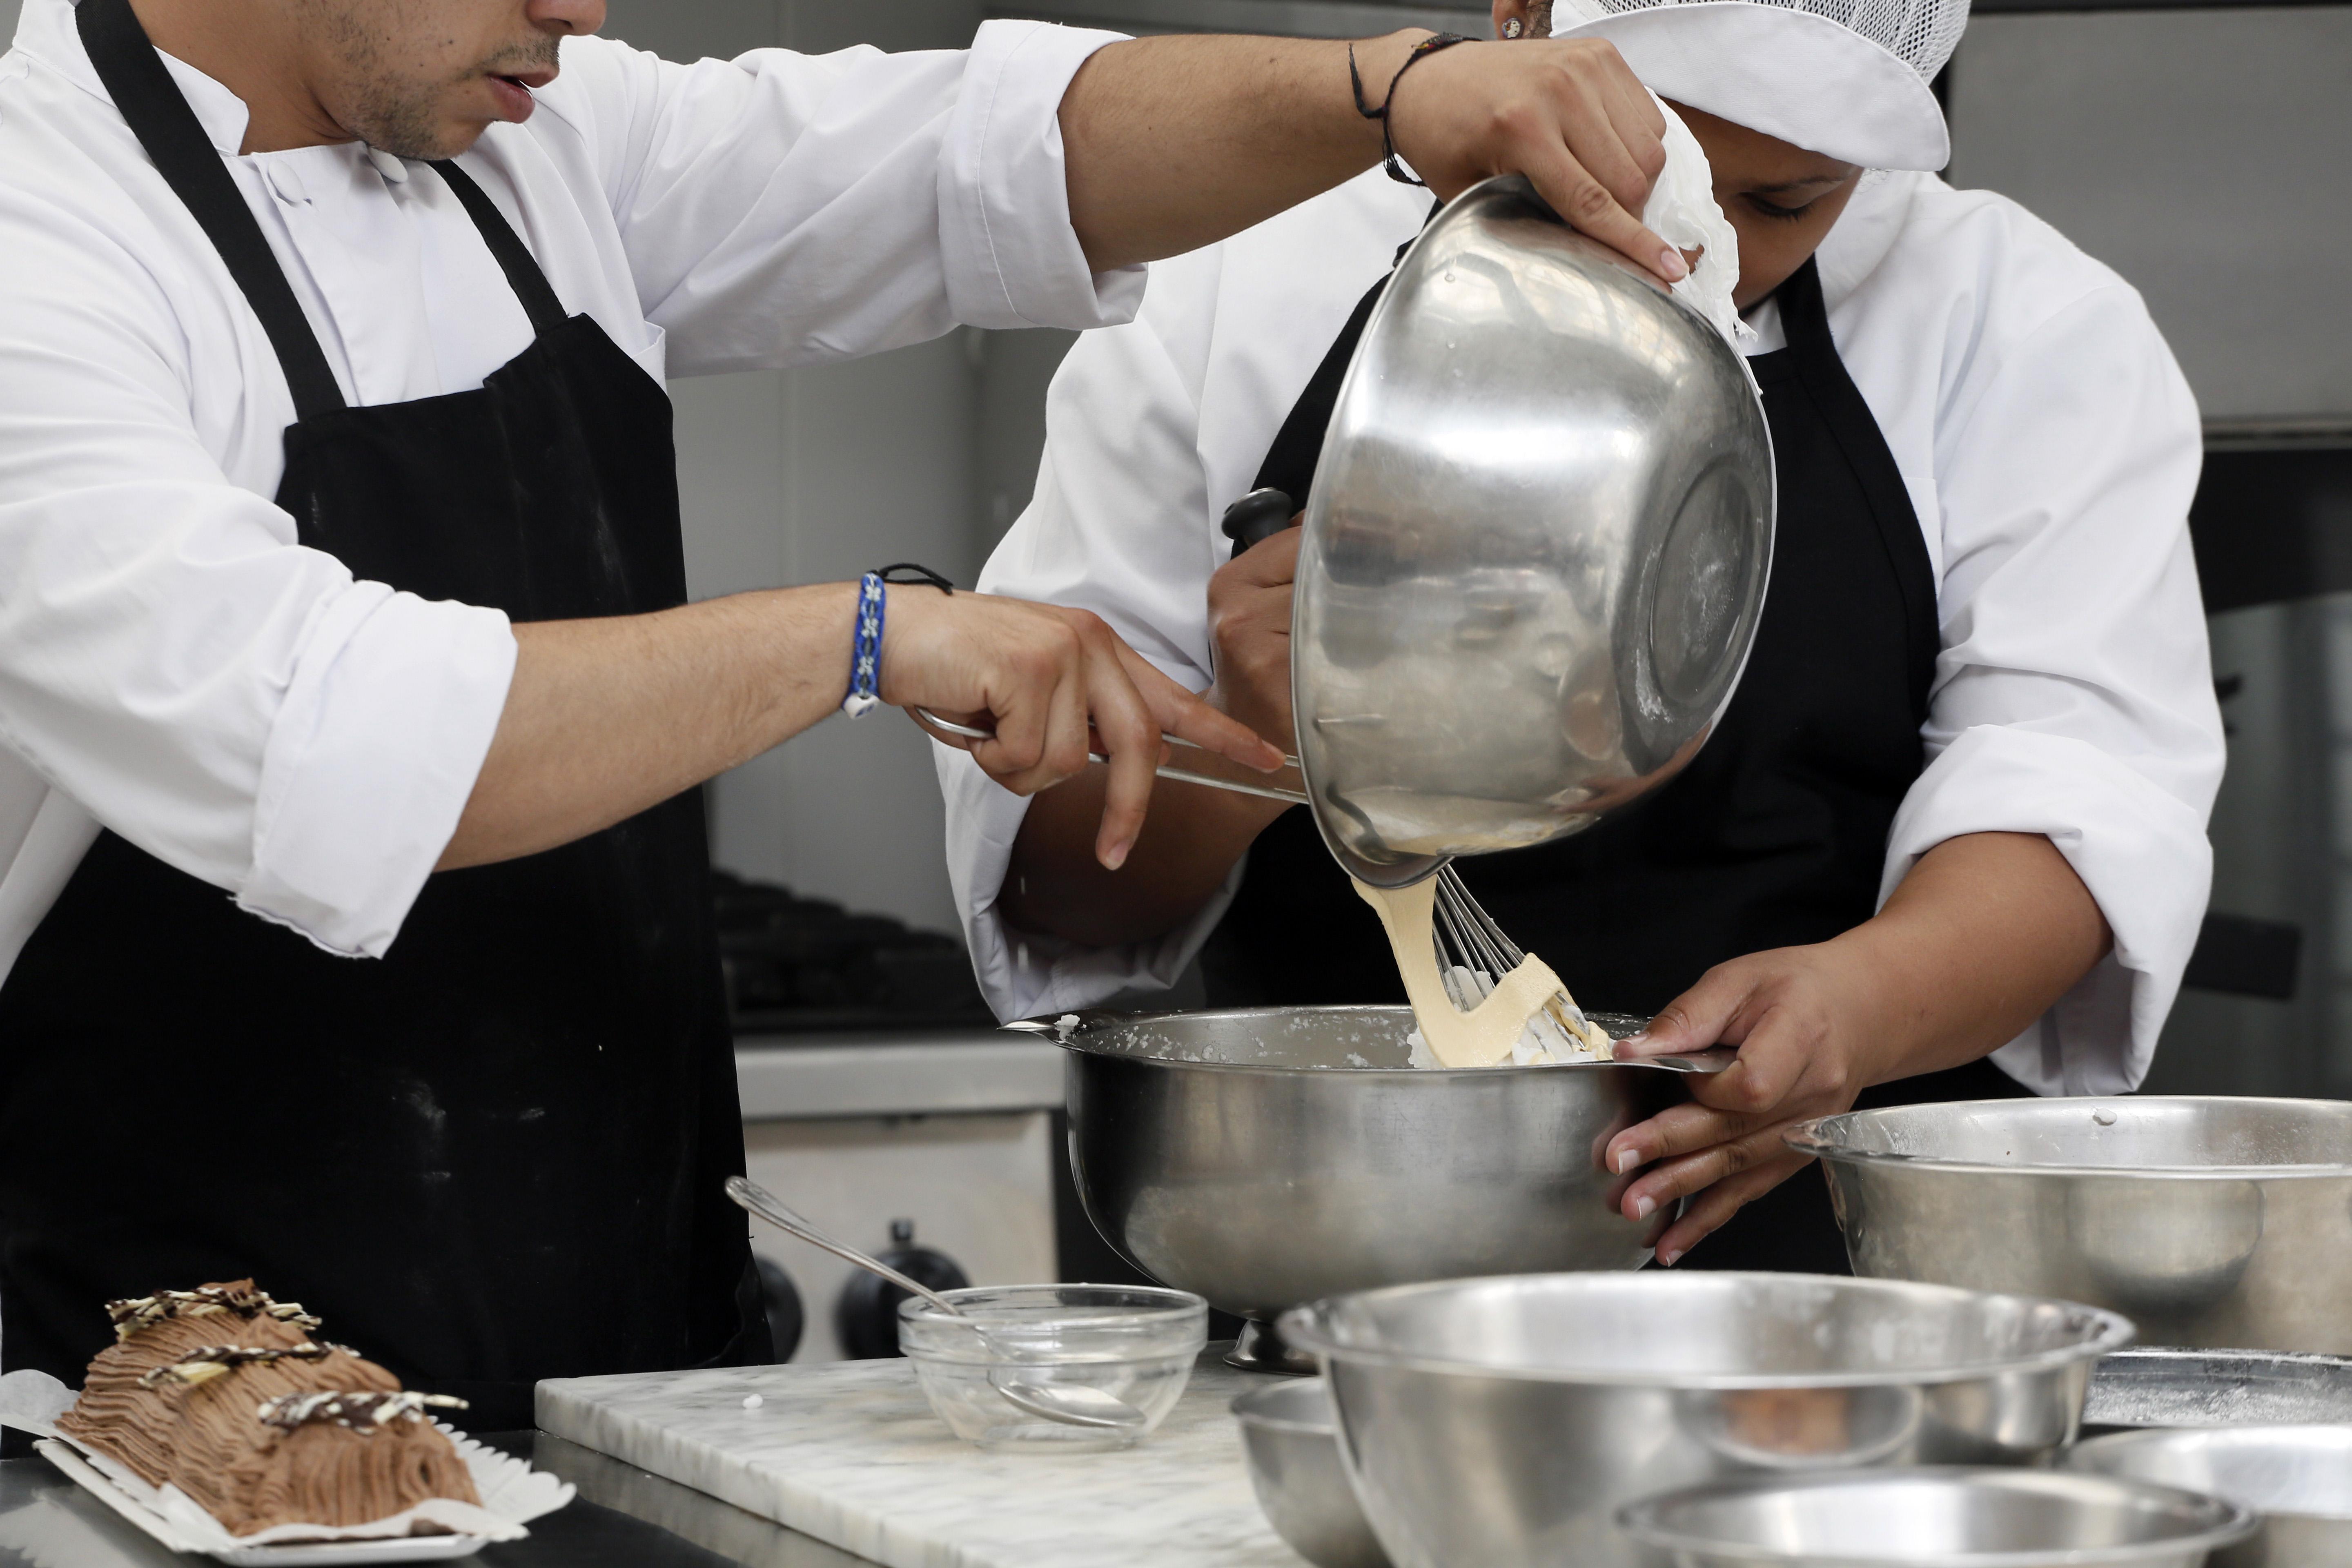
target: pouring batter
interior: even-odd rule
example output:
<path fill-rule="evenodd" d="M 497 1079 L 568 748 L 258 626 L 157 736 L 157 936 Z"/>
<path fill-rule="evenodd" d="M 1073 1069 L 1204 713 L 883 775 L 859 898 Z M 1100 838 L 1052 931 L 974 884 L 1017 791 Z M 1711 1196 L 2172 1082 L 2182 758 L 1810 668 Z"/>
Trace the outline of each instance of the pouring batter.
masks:
<path fill-rule="evenodd" d="M 1612 1043 L 1604 1029 L 1559 1010 L 1554 999 L 1566 996 L 1566 988 L 1549 965 L 1532 953 L 1499 979 L 1457 966 L 1442 971 L 1434 946 L 1435 880 L 1433 877 L 1402 889 L 1380 889 L 1354 880 L 1355 890 L 1380 916 L 1418 1026 L 1417 1038 L 1433 1066 L 1471 1068 L 1516 1062 L 1608 1059 Z M 1423 1065 L 1418 1049 L 1414 1065 Z"/>
<path fill-rule="evenodd" d="M 1659 1259 L 1708 1265 L 1843 1272 L 1847 1263 L 1823 1185 L 1779 1140 L 1789 1121 L 1870 1103 L 2129 1090 L 2146 1072 L 2200 921 L 2211 864 L 2203 831 L 2223 757 L 2186 518 L 2200 463 L 2198 410 L 2134 290 L 2013 202 L 1943 184 L 1949 138 L 1930 86 L 1966 23 L 1957 0 L 1896 0 L 1885 5 L 1602 0 L 1586 16 L 1558 7 L 1562 34 L 1622 58 L 1692 126 L 1740 247 L 1738 291 L 1775 446 L 1780 518 L 1769 595 L 1745 677 L 1718 730 L 1685 772 L 1642 804 L 1559 844 L 1461 862 L 1471 892 L 1519 942 L 1548 956 L 1586 1004 L 1661 1019 L 1620 1054 L 1738 1046 L 1738 1060 L 1682 1106 L 1617 1134 L 1603 1151 L 1629 1218 L 1682 1214 L 1657 1239 Z M 1295 530 L 1230 560 L 1216 521 L 1231 500 L 1262 485 L 1307 495 L 1339 377 L 1375 287 L 1429 213 L 1426 197 L 1373 176 L 1160 271 L 1137 323 L 1083 338 L 1054 384 L 1036 498 L 994 555 L 982 584 L 1095 608 L 1157 662 L 1273 740 L 1290 736 L 1287 669 Z M 1197 954 L 1213 1005 L 1393 1001 L 1399 986 L 1375 926 L 1300 812 L 1169 785 L 1121 873 L 1107 873 L 1085 853 L 1092 784 L 1070 784 L 1026 807 L 947 758 L 950 859 L 981 978 L 1007 1016 L 1085 1006 L 1130 984 L 1171 984 Z M 1494 21 L 1506 38 L 1551 33 L 1553 7 L 1497 0 Z"/>

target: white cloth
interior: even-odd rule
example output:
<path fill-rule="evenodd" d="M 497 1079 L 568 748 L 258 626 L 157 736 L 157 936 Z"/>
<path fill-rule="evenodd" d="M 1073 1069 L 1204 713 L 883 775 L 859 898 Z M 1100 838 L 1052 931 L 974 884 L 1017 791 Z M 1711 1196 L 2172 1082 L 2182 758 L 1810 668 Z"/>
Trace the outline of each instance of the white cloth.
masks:
<path fill-rule="evenodd" d="M 458 820 L 504 701 L 515 646 L 503 614 L 394 593 L 297 543 L 294 520 L 272 504 L 293 405 L 268 342 L 217 256 L 109 102 L 79 44 L 68 0 L 26 0 L 15 48 L 0 60 L 0 974 L 10 965 L 101 826 L 338 953 L 382 954 Z M 838 359 L 935 336 L 954 325 L 1083 327 L 1128 319 L 1141 296 L 1140 272 L 1091 277 L 1068 220 L 1056 108 L 1077 65 L 1113 34 L 991 22 L 968 53 L 797 55 L 777 49 L 681 67 L 599 38 L 566 41 L 562 71 L 525 125 L 497 125 L 461 162 L 513 221 L 568 310 L 589 314 L 654 377 Z M 530 323 L 477 232 L 437 173 L 350 144 L 238 157 L 247 111 L 221 85 L 166 58 L 300 299 L 348 398 L 371 405 L 471 389 L 530 342 Z"/>
<path fill-rule="evenodd" d="M 1920 521 L 1937 582 L 1943 641 L 1925 735 L 1931 763 L 1904 800 L 1886 847 L 1882 900 L 1924 852 L 1954 835 L 1993 829 L 2047 833 L 2085 881 L 2115 931 L 2115 954 L 1996 1060 L 2041 1092 L 2119 1091 L 2141 1079 L 2199 928 L 2210 877 L 2204 824 L 2222 766 L 2221 730 L 2185 519 L 2200 465 L 2200 420 L 2185 384 L 2134 290 L 2011 201 L 1909 174 L 1868 177 L 1818 255 L 1832 328 L 1846 365 L 1885 434 Z M 1426 200 L 1371 174 L 1220 245 L 1160 266 L 1138 321 L 1083 337 L 1053 384 L 1036 496 L 988 563 L 983 588 L 1092 607 L 1167 673 L 1197 689 L 1210 681 L 1204 584 L 1228 552 L 1216 525 L 1223 508 L 1247 489 L 1277 427 L 1352 307 L 1423 218 Z M 1127 984 L 1168 984 L 1196 952 L 1230 894 L 1154 943 L 1076 951 L 1007 929 L 994 901 L 1026 804 L 986 780 L 961 752 L 940 751 L 950 870 L 981 981 L 1001 1016 L 1050 1014 L 1092 1005 Z M 1765 351 L 1780 338 L 1770 311 L 1755 311 Z"/>
<path fill-rule="evenodd" d="M 1706 318 L 1735 348 L 1745 343 L 1754 333 L 1741 320 L 1734 301 L 1740 272 L 1738 236 L 1715 199 L 1712 170 L 1702 147 L 1675 108 L 1652 94 L 1665 124 L 1663 140 L 1666 156 L 1643 212 L 1643 226 L 1680 251 L 1700 253 L 1686 278 L 1672 285 L 1674 294 Z"/>

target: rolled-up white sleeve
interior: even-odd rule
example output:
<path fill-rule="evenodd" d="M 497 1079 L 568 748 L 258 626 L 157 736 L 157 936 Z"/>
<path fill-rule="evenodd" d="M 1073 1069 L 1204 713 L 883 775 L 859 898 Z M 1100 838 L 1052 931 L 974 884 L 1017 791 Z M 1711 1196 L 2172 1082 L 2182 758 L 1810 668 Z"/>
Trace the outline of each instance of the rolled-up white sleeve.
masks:
<path fill-rule="evenodd" d="M 499 611 L 419 600 L 354 578 L 334 556 L 299 546 L 292 517 L 227 479 L 191 424 L 184 339 L 153 276 L 96 234 L 29 200 L 0 205 L 0 249 L 19 269 L 0 298 L 0 739 L 56 790 L 134 845 L 341 954 L 384 952 L 461 815 L 502 710 L 514 660 L 513 636 Z"/>
<path fill-rule="evenodd" d="M 704 374 L 834 360 L 927 340 L 958 326 L 1087 328 L 1129 321 L 1143 296 L 1143 268 L 1093 274 L 1072 226 L 1057 110 L 1085 59 L 1120 35 L 1032 22 L 988 21 L 968 50 L 894 54 L 862 47 L 814 57 L 775 48 L 682 65 L 594 38 L 566 44 L 563 74 L 542 99 L 583 137 L 613 212 L 646 318 L 667 332 L 672 373 Z"/>
<path fill-rule="evenodd" d="M 2199 416 L 2186 384 L 2135 293 L 2113 283 L 2074 300 L 1968 378 L 1939 425 L 1938 484 L 1945 568 L 1939 603 L 1944 641 L 1926 735 L 1930 762 L 1902 804 L 1890 834 L 1881 901 L 1929 848 L 1958 835 L 1990 831 L 2046 834 L 2093 894 L 2115 935 L 2114 952 L 2052 1011 L 1993 1058 L 2011 1076 L 2042 1094 L 2118 1093 L 2143 1079 L 2200 928 L 2211 880 L 2206 822 L 2223 767 L 2223 742 L 2186 517 L 2202 461 Z"/>
<path fill-rule="evenodd" d="M 1215 569 L 1207 483 L 1198 448 L 1197 345 L 1171 348 L 1154 324 L 1164 314 L 1189 327 L 1184 339 L 1203 338 L 1213 315 L 1218 257 L 1199 253 L 1159 267 L 1142 320 L 1081 338 L 1051 383 L 1046 404 L 1047 439 L 1034 499 L 992 556 L 978 583 L 981 591 L 1083 607 L 1095 612 L 1162 672 L 1197 692 L 1212 680 L 1204 608 L 1208 580 Z M 1003 921 L 996 901 L 1028 803 L 993 783 L 962 750 L 936 747 L 945 809 L 948 867 L 976 973 L 993 1009 L 1006 1019 L 1092 1005 L 1125 989 L 1171 986 L 1223 915 L 1241 870 L 1192 918 L 1153 942 L 1086 947 L 1023 933 Z"/>

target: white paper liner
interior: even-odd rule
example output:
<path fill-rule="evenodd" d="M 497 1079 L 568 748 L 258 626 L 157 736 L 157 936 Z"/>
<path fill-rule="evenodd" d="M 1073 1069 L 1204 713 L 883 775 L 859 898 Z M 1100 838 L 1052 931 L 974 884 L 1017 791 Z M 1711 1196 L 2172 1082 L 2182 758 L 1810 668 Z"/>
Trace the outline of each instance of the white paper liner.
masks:
<path fill-rule="evenodd" d="M 401 1513 L 361 1525 L 340 1527 L 289 1523 L 244 1536 L 235 1535 L 175 1486 L 154 1487 L 117 1461 L 86 1447 L 57 1429 L 55 1421 L 77 1401 L 77 1394 L 46 1373 L 26 1369 L 0 1377 L 0 1423 L 50 1439 L 84 1462 L 74 1466 L 52 1451 L 52 1460 L 86 1488 L 108 1487 L 145 1517 L 130 1516 L 167 1545 L 240 1563 L 425 1560 L 467 1554 L 488 1542 L 523 1539 L 526 1521 L 565 1506 L 575 1494 L 574 1487 L 440 1423 L 467 1467 L 482 1501 L 479 1507 L 451 1499 L 427 1499 Z M 446 1533 L 411 1535 L 411 1527 L 423 1521 Z"/>

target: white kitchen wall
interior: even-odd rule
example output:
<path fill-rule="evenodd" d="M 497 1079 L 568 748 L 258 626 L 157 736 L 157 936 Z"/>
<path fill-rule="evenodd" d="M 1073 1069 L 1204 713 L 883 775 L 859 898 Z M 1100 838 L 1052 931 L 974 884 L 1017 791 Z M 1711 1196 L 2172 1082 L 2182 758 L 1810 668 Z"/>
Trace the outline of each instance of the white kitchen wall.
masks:
<path fill-rule="evenodd" d="M 968 333 L 854 363 L 673 382 L 690 587 L 697 596 L 844 577 L 897 560 L 919 560 L 968 584 L 984 554 L 978 461 L 981 360 Z M 836 717 L 712 784 L 714 857 L 729 868 L 937 929 L 953 930 L 954 915 L 944 869 L 940 801 L 925 741 L 902 716 L 885 710 L 855 725 Z M 893 49 L 962 47 L 981 20 L 978 4 L 937 0 L 614 0 L 605 33 L 679 59 L 780 45 L 819 52 L 865 42 Z"/>
<path fill-rule="evenodd" d="M 2021 202 L 2137 286 L 2177 353 L 2210 421 L 2352 418 L 2352 308 L 2345 301 L 2347 216 L 2352 194 L 2352 5 L 1978 16 L 1953 65 L 1950 91 L 1955 184 L 1995 189 Z"/>

